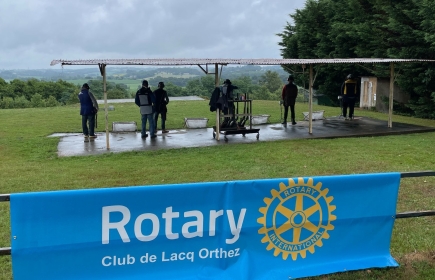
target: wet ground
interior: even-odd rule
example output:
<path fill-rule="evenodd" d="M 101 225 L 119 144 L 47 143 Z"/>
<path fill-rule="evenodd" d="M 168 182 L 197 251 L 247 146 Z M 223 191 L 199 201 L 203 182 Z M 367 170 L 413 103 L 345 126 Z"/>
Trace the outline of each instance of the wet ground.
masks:
<path fill-rule="evenodd" d="M 260 141 L 270 141 L 283 140 L 333 138 L 354 137 L 379 136 L 413 133 L 430 132 L 435 131 L 435 128 L 418 126 L 394 122 L 392 128 L 388 128 L 386 121 L 377 120 L 358 116 L 355 120 L 349 121 L 342 118 L 334 117 L 322 120 L 317 120 L 313 121 L 313 133 L 309 135 L 308 121 L 300 121 L 295 125 L 270 124 L 256 125 L 252 128 L 260 129 L 258 133 L 227 135 L 226 140 L 224 135 L 220 134 L 220 140 L 214 139 L 214 132 L 212 128 L 189 129 L 182 129 L 172 130 L 164 134 L 158 131 L 157 138 L 153 139 L 147 138 L 142 140 L 140 131 L 134 132 L 109 132 L 109 145 L 110 149 L 107 149 L 106 138 L 106 133 L 97 133 L 98 137 L 94 140 L 89 142 L 84 142 L 84 138 L 81 133 L 71 134 L 55 133 L 49 137 L 60 137 L 58 148 L 58 156 L 76 156 L 93 155 L 112 152 L 139 151 L 165 149 L 174 149 L 188 147 L 195 147 L 219 145 L 230 145 L 236 143 L 250 143 Z"/>

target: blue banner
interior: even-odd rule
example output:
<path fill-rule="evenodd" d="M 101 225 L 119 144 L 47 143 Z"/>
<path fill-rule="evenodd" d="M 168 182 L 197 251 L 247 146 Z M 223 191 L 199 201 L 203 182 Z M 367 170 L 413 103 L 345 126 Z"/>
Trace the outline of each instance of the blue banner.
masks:
<path fill-rule="evenodd" d="M 12 263 L 14 279 L 214 279 L 289 279 L 375 267 L 394 267 L 398 265 L 389 252 L 390 240 L 395 219 L 396 204 L 400 179 L 400 173 L 331 176 L 167 185 L 11 194 Z"/>

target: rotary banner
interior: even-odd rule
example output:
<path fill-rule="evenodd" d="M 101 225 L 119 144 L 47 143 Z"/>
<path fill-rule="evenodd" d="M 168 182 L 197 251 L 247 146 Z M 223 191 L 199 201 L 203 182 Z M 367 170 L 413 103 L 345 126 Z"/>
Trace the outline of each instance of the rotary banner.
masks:
<path fill-rule="evenodd" d="M 12 263 L 14 279 L 243 279 L 289 279 L 375 267 L 394 267 L 398 265 L 389 252 L 390 241 L 395 218 L 396 203 L 400 181 L 400 173 L 372 174 L 309 177 L 132 187 L 12 194 L 11 202 Z"/>

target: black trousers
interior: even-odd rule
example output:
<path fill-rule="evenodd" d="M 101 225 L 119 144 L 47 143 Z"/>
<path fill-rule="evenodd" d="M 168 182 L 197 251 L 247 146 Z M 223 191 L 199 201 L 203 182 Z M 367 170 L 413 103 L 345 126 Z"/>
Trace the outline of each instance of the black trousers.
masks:
<path fill-rule="evenodd" d="M 347 110 L 349 107 L 349 118 L 353 118 L 354 112 L 355 101 L 355 97 L 345 97 L 347 96 L 343 97 L 343 117 L 346 117 L 347 115 Z"/>
<path fill-rule="evenodd" d="M 291 120 L 294 121 L 295 119 L 295 106 L 293 103 L 292 105 L 286 106 L 284 106 L 284 121 L 287 121 L 288 114 L 288 110 L 290 106 L 291 116 Z"/>
<path fill-rule="evenodd" d="M 154 114 L 154 118 L 155 128 L 157 130 L 159 115 L 160 113 L 161 117 L 161 129 L 164 130 L 165 130 L 166 114 L 168 112 L 164 111 L 161 111 L 163 112 L 157 112 Z"/>

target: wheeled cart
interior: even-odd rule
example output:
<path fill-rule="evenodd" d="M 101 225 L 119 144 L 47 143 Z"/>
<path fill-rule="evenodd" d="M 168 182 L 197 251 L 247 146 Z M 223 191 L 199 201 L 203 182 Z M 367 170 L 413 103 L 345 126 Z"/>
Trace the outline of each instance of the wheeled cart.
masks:
<path fill-rule="evenodd" d="M 219 134 L 224 134 L 224 140 L 228 141 L 227 135 L 241 134 L 244 136 L 251 133 L 257 133 L 256 138 L 258 141 L 259 137 L 259 133 L 260 129 L 256 129 L 252 128 L 252 100 L 248 99 L 249 100 L 228 100 L 229 108 L 229 114 L 223 114 L 221 110 L 218 109 L 216 112 L 217 116 L 216 121 L 216 126 L 213 126 L 213 138 L 219 140 Z M 239 104 L 243 104 L 243 113 L 239 115 Z M 249 125 L 247 128 L 245 125 L 246 121 L 249 121 Z"/>

